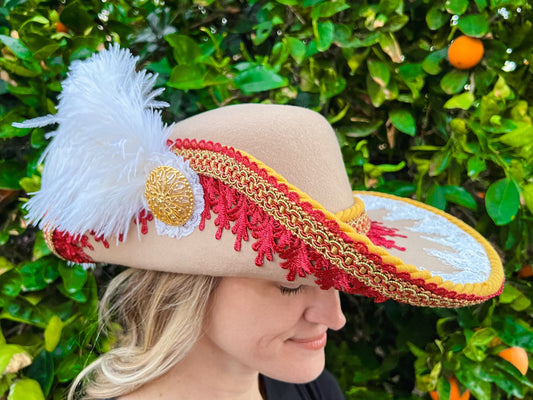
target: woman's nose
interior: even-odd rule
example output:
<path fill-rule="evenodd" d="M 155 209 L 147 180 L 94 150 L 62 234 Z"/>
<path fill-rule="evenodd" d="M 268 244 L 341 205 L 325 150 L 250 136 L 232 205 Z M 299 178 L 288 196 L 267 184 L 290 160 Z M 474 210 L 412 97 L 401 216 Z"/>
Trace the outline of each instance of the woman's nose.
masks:
<path fill-rule="evenodd" d="M 317 287 L 313 288 L 315 292 L 313 303 L 308 307 L 305 313 L 305 318 L 310 322 L 327 325 L 329 329 L 338 330 L 342 328 L 346 323 L 346 319 L 342 311 L 340 302 L 339 293 L 338 291 L 333 289 L 324 290 Z"/>

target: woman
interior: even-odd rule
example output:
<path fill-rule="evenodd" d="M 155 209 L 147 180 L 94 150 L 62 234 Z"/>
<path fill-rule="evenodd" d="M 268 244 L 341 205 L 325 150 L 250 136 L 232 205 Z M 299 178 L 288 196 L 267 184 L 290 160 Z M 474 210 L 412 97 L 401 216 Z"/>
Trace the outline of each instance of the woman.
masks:
<path fill-rule="evenodd" d="M 135 70 L 135 59 L 126 51 L 116 47 L 73 65 L 69 77 L 64 83 L 57 114 L 20 124 L 27 127 L 59 123 L 46 154 L 41 190 L 28 203 L 28 218 L 44 229 L 49 247 L 62 258 L 82 264 L 106 262 L 132 267 L 113 281 L 103 301 L 103 322 L 117 318 L 125 330 L 116 349 L 104 355 L 79 378 L 87 378 L 86 398 L 161 399 L 333 399 L 342 397 L 337 385 L 323 369 L 327 329 L 340 330 L 345 321 L 339 306 L 338 291 L 374 297 L 377 302 L 390 299 L 418 306 L 457 307 L 480 303 L 500 293 L 504 281 L 501 264 L 493 248 L 472 228 L 443 212 L 414 201 L 376 193 L 352 193 L 334 131 L 323 117 L 304 108 L 272 105 L 237 105 L 209 111 L 166 128 L 155 109 L 165 105 L 154 100 L 160 91 L 150 92 L 155 78 Z"/>
<path fill-rule="evenodd" d="M 95 399 L 118 394 L 126 388 L 133 391 L 119 399 L 202 399 L 206 398 L 229 399 L 319 399 L 342 399 L 342 394 L 331 376 L 323 371 L 327 328 L 339 329 L 345 321 L 340 309 L 337 292 L 333 290 L 324 291 L 316 287 L 282 287 L 272 281 L 241 277 L 216 278 L 197 275 L 188 275 L 136 270 L 127 271 L 113 283 L 108 292 L 120 286 L 118 308 L 128 308 L 129 321 L 122 321 L 126 335 L 121 341 L 121 347 L 110 351 L 91 367 L 97 371 L 94 383 L 89 383 L 85 390 Z M 315 382 L 305 385 L 288 384 L 277 380 L 300 383 Z M 154 296 L 138 296 L 144 292 L 154 293 Z M 139 303 L 131 306 L 137 294 Z M 204 325 L 201 317 L 205 311 L 206 317 Z M 213 292 L 211 306 L 207 301 Z"/>

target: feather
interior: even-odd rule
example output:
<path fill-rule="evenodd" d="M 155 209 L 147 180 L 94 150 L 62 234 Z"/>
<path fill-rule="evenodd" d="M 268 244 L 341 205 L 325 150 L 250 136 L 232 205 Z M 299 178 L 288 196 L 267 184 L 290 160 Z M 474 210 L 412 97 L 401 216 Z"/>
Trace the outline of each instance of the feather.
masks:
<path fill-rule="evenodd" d="M 162 123 L 160 108 L 169 104 L 155 100 L 164 89 L 152 90 L 157 76 L 143 71 L 136 72 L 137 59 L 127 50 L 115 45 L 108 50 L 104 50 L 86 60 L 73 62 L 58 98 L 57 113 L 15 124 L 18 127 L 40 127 L 56 123 L 59 127 L 48 135 L 53 138 L 43 155 L 44 164 L 41 188 L 25 205 L 28 212 L 27 219 L 42 227 L 59 229 L 74 234 L 83 234 L 91 230 L 98 236 L 117 238 L 128 231 L 132 220 L 136 219 L 142 209 L 147 209 L 144 188 L 147 177 L 154 168 L 161 165 L 169 165 L 181 171 L 188 179 L 193 189 L 196 210 L 189 222 L 181 227 L 158 226 L 158 233 L 178 237 L 191 233 L 197 224 L 203 205 L 203 191 L 196 175 L 190 168 L 187 161 L 171 152 L 166 143 L 173 127 Z"/>

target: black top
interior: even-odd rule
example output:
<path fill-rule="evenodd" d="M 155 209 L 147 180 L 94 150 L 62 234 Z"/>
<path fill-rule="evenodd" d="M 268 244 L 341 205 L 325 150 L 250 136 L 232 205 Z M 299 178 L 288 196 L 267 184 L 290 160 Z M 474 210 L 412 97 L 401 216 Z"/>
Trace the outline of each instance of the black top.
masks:
<path fill-rule="evenodd" d="M 263 377 L 263 381 L 267 400 L 345 400 L 344 396 L 336 380 L 328 371 L 325 370 L 316 380 L 306 384 L 293 384 L 274 380 L 267 377 Z"/>
<path fill-rule="evenodd" d="M 295 384 L 277 381 L 264 376 L 263 379 L 267 400 L 345 400 L 344 396 L 335 378 L 325 369 L 324 372 L 315 380 L 306 384 Z"/>

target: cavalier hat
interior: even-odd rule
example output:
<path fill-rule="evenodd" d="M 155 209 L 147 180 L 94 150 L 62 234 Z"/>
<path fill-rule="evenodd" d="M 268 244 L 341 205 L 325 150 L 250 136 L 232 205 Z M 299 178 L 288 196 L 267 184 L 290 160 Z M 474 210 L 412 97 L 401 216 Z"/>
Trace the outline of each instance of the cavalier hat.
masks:
<path fill-rule="evenodd" d="M 19 128 L 59 124 L 45 153 L 41 189 L 26 203 L 27 218 L 44 230 L 49 247 L 63 259 L 82 264 L 102 262 L 171 272 L 220 276 L 245 276 L 284 281 L 295 281 L 372 297 L 377 301 L 393 300 L 418 306 L 461 307 L 482 302 L 502 292 L 504 276 L 500 259 L 489 243 L 468 225 L 444 212 L 412 200 L 371 192 L 352 192 L 335 134 L 328 122 L 317 113 L 300 107 L 258 104 L 228 106 L 194 116 L 168 127 L 162 121 L 159 109 L 167 104 L 154 100 L 163 89 L 152 91 L 156 77 L 144 71 L 136 72 L 136 60 L 129 51 L 114 46 L 83 61 L 74 62 L 63 85 L 56 114 L 16 124 Z"/>

